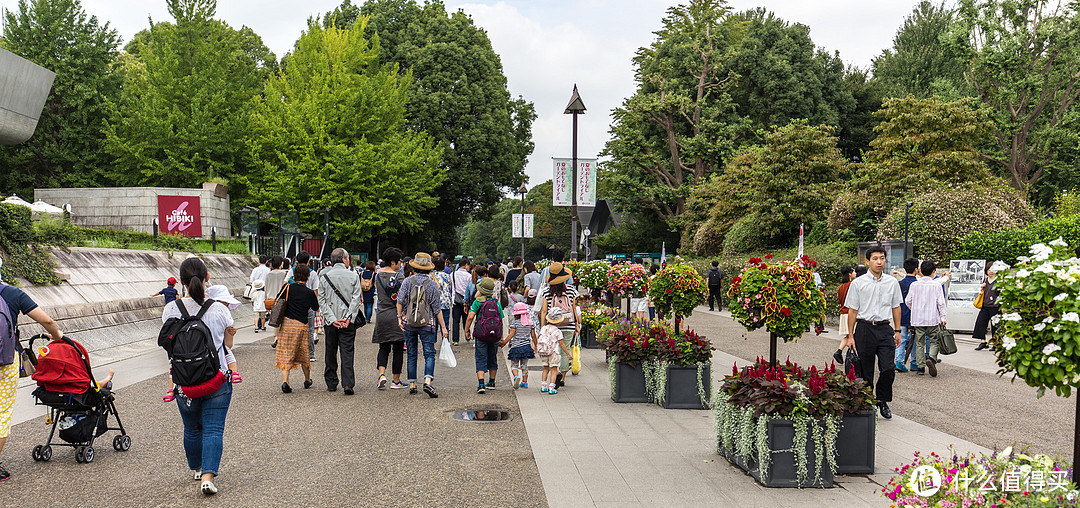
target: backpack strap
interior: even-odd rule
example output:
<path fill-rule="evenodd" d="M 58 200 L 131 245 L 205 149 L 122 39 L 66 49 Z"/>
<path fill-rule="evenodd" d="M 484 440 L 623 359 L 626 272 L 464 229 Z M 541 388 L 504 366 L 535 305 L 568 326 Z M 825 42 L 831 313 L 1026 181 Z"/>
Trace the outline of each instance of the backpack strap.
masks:
<path fill-rule="evenodd" d="M 197 319 L 201 320 L 208 310 L 216 302 L 213 300 L 206 300 L 195 317 Z"/>
<path fill-rule="evenodd" d="M 176 299 L 178 300 L 173 300 L 180 313 L 182 318 L 185 320 L 191 317 L 186 308 L 186 306 L 181 298 Z"/>

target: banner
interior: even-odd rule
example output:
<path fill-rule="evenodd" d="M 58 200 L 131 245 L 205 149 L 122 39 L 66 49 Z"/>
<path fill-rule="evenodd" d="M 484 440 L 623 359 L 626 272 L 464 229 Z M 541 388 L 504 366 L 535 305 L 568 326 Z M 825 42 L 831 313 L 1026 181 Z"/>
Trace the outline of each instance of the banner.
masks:
<path fill-rule="evenodd" d="M 191 237 L 201 237 L 201 217 L 200 198 L 196 196 L 170 196 L 158 195 L 158 216 L 159 230 L 162 234 L 181 235 Z"/>
<path fill-rule="evenodd" d="M 512 215 L 512 238 L 522 238 L 524 233 L 524 238 L 533 238 L 533 222 L 534 218 L 533 214 L 524 214 L 524 222 L 522 219 L 522 214 L 516 213 Z"/>
<path fill-rule="evenodd" d="M 573 198 L 571 186 L 575 179 L 570 170 L 573 160 L 569 158 L 553 158 L 553 206 L 571 206 Z M 596 163 L 597 159 L 593 158 L 586 159 L 578 158 L 578 169 L 576 174 L 577 186 L 577 206 L 594 207 L 596 203 Z"/>

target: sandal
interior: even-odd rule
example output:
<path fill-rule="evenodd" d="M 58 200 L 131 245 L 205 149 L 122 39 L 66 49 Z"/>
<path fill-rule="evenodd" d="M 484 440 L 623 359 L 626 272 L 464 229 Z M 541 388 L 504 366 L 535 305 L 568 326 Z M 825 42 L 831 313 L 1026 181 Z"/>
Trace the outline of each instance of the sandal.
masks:
<path fill-rule="evenodd" d="M 235 384 L 236 383 L 241 383 L 243 380 L 241 376 L 238 372 L 234 371 L 231 374 L 230 382 Z"/>
<path fill-rule="evenodd" d="M 171 391 L 166 393 L 163 397 L 163 402 L 167 403 L 171 402 L 175 400 L 175 394 Z"/>

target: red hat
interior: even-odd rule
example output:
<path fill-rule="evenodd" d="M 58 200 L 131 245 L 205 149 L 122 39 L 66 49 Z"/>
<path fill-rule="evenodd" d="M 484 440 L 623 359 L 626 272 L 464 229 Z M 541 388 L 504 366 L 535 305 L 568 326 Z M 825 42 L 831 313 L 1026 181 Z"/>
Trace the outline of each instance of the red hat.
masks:
<path fill-rule="evenodd" d="M 177 279 L 173 277 L 169 277 L 167 280 L 167 282 L 169 285 L 173 285 L 177 283 Z"/>

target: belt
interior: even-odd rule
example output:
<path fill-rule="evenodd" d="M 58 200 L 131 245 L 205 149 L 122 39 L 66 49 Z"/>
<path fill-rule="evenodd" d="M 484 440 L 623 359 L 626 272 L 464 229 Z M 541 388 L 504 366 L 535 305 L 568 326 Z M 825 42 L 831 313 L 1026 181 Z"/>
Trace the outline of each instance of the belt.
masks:
<path fill-rule="evenodd" d="M 890 324 L 890 320 L 873 321 L 861 319 L 857 319 L 857 322 L 864 323 L 875 326 L 881 326 Z"/>

